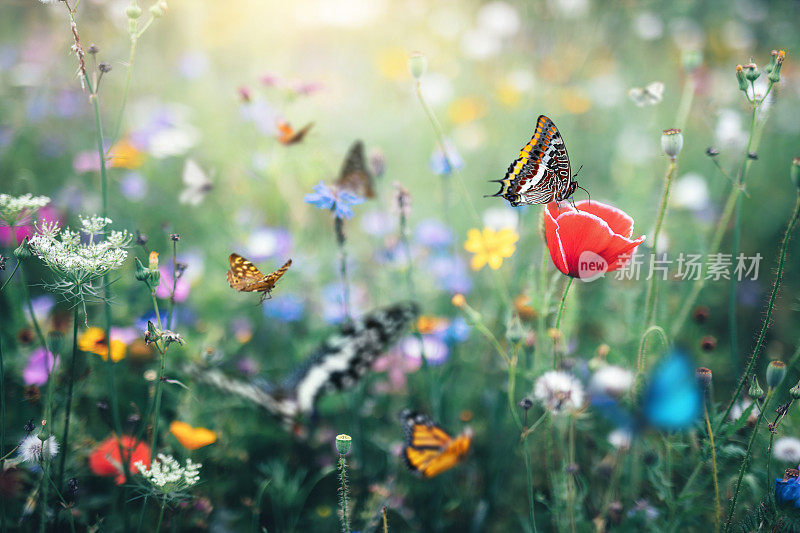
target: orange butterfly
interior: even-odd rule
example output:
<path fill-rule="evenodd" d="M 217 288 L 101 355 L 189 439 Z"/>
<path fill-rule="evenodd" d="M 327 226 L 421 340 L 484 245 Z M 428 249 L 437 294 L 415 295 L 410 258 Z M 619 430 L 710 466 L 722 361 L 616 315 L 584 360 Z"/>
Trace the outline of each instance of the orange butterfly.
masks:
<path fill-rule="evenodd" d="M 348 190 L 360 196 L 367 198 L 375 198 L 374 183 L 375 179 L 372 175 L 367 166 L 362 141 L 358 140 L 353 143 L 349 149 L 336 184 L 341 189 Z"/>
<path fill-rule="evenodd" d="M 468 429 L 460 435 L 454 438 L 433 422 L 426 415 L 405 409 L 399 414 L 404 426 L 406 440 L 403 455 L 405 462 L 409 469 L 426 478 L 431 478 L 454 467 L 460 463 L 469 450 L 472 438 L 472 431 Z"/>
<path fill-rule="evenodd" d="M 277 123 L 278 134 L 277 137 L 279 142 L 285 145 L 290 145 L 298 143 L 303 140 L 303 139 L 313 125 L 313 122 L 309 123 L 296 132 L 288 122 L 282 120 Z"/>
<path fill-rule="evenodd" d="M 261 302 L 270 297 L 270 293 L 278 280 L 288 269 L 292 262 L 291 258 L 279 269 L 266 276 L 248 260 L 233 252 L 229 257 L 230 268 L 227 273 L 227 279 L 231 287 L 240 292 L 261 292 Z"/>

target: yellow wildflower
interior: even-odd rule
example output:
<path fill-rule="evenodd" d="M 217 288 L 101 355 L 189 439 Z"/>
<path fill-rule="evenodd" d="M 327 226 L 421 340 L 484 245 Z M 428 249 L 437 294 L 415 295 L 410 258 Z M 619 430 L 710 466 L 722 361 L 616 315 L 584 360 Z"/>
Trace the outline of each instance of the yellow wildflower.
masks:
<path fill-rule="evenodd" d="M 138 149 L 127 139 L 122 139 L 112 146 L 109 152 L 109 162 L 111 167 L 130 169 L 135 169 L 141 166 L 144 161 L 144 154 Z"/>
<path fill-rule="evenodd" d="M 80 350 L 101 356 L 104 361 L 108 359 L 108 346 L 104 329 L 95 327 L 91 327 L 84 332 L 78 339 L 78 346 Z M 125 358 L 126 352 L 126 345 L 122 340 L 112 338 L 111 343 L 111 358 L 112 362 L 117 362 Z"/>
<path fill-rule="evenodd" d="M 448 116 L 453 123 L 459 125 L 468 123 L 480 118 L 486 114 L 486 104 L 481 100 L 476 97 L 466 96 L 455 100 L 448 106 Z"/>
<path fill-rule="evenodd" d="M 471 261 L 471 268 L 478 271 L 487 264 L 494 270 L 499 269 L 504 259 L 512 256 L 515 250 L 515 244 L 520 237 L 513 229 L 507 228 L 496 231 L 490 228 L 485 228 L 481 231 L 473 228 L 468 231 L 468 238 L 464 245 L 464 250 L 475 254 Z"/>
<path fill-rule="evenodd" d="M 179 421 L 173 421 L 170 425 L 169 430 L 176 438 L 182 446 L 190 450 L 194 450 L 214 443 L 217 439 L 217 434 L 213 431 L 209 429 L 201 427 L 193 427 L 187 423 Z"/>

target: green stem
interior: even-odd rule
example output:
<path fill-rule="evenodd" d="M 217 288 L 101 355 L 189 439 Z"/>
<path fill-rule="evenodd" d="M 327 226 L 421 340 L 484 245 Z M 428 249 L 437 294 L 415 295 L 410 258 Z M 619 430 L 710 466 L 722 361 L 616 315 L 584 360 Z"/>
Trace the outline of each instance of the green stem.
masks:
<path fill-rule="evenodd" d="M 347 468 L 346 460 L 344 455 L 340 455 L 339 460 L 339 467 L 340 495 L 341 525 L 343 533 L 350 533 L 350 523 L 348 511 L 348 491 Z"/>
<path fill-rule="evenodd" d="M 161 530 L 160 529 L 165 511 L 166 506 L 166 502 L 162 501 L 161 507 L 158 520 L 156 529 L 156 533 L 157 533 Z"/>
<path fill-rule="evenodd" d="M 264 493 L 272 480 L 266 478 L 259 486 L 256 496 L 254 504 L 254 509 L 252 521 L 252 529 L 253 533 L 259 533 L 259 529 L 258 525 L 261 512 L 261 504 L 263 497 Z"/>
<path fill-rule="evenodd" d="M 119 137 L 120 133 L 131 81 L 138 37 L 135 30 L 131 34 L 131 45 L 125 82 L 122 99 L 115 126 L 109 149 L 115 144 Z"/>
<path fill-rule="evenodd" d="M 57 496 L 61 502 L 64 508 L 67 512 L 67 515 L 69 519 L 71 533 L 75 533 L 75 529 L 74 518 L 70 506 L 63 497 L 61 493 L 52 478 L 48 476 L 48 479 Z"/>
<path fill-rule="evenodd" d="M 671 157 L 666 174 L 664 187 L 658 215 L 654 229 L 652 249 L 657 255 L 657 248 L 661 227 L 665 217 L 670 188 L 672 180 L 676 167 L 676 157 Z M 651 272 L 650 278 L 646 295 L 645 312 L 645 328 L 653 325 L 655 315 L 656 285 L 657 277 L 655 273 Z"/>
<path fill-rule="evenodd" d="M 567 478 L 568 515 L 569 517 L 570 529 L 572 533 L 576 532 L 576 526 L 574 513 L 575 503 L 575 483 L 574 474 L 570 472 L 571 468 L 575 463 L 575 417 L 570 415 L 568 434 L 568 467 L 565 471 Z"/>
<path fill-rule="evenodd" d="M 68 389 L 65 410 L 65 418 L 62 442 L 62 453 L 59 466 L 58 487 L 62 486 L 65 467 L 65 462 L 68 449 L 69 428 L 70 422 L 75 369 L 75 365 L 78 348 L 78 306 L 74 308 L 73 325 L 73 343 L 72 352 L 68 382 Z"/>
<path fill-rule="evenodd" d="M 21 261 L 17 260 L 16 264 L 13 270 L 4 283 L 0 287 L 0 292 L 2 292 L 14 276 L 17 271 L 19 268 Z M 11 230 L 14 231 L 14 229 L 12 226 Z"/>
<path fill-rule="evenodd" d="M 725 526 L 726 533 L 731 530 L 732 523 L 743 478 L 747 470 L 752 451 L 752 446 L 755 440 L 760 425 L 772 396 L 774 389 L 770 389 L 767 394 L 766 398 L 761 408 L 747 446 L 745 455 L 740 466 L 737 482 L 734 491 L 733 496 L 729 505 L 728 514 Z"/>
<path fill-rule="evenodd" d="M 167 320 L 167 330 L 172 328 L 173 313 L 175 305 L 175 295 L 177 287 L 178 276 L 177 259 L 177 241 L 173 240 L 173 273 L 172 271 L 173 283 L 172 290 L 170 296 L 169 303 L 170 303 Z"/>
<path fill-rule="evenodd" d="M 711 459 L 712 474 L 714 489 L 715 515 L 715 533 L 719 531 L 720 527 L 721 508 L 720 504 L 719 493 L 718 474 L 717 470 L 716 453 L 714 439 L 714 434 L 711 425 L 705 396 L 703 400 L 704 406 L 704 417 L 708 434 L 711 453 Z"/>
<path fill-rule="evenodd" d="M 573 282 L 574 278 L 568 277 L 561 299 L 555 322 L 554 329 L 556 330 L 555 334 L 560 336 L 560 324 L 562 315 L 569 290 Z M 559 351 L 557 347 L 559 340 L 557 336 L 553 340 L 553 368 L 556 369 L 558 364 L 557 357 Z"/>
<path fill-rule="evenodd" d="M 645 352 L 647 337 L 652 333 L 657 335 L 661 341 L 665 349 L 668 350 L 670 346 L 669 340 L 666 333 L 662 327 L 653 325 L 648 328 L 643 334 L 640 340 L 637 361 L 637 374 L 642 374 L 645 370 L 646 363 Z"/>
<path fill-rule="evenodd" d="M 738 399 L 744 385 L 749 379 L 757 361 L 768 329 L 771 322 L 774 306 L 782 279 L 789 240 L 792 232 L 800 216 L 800 192 L 798 192 L 794 211 L 788 223 L 782 242 L 775 279 L 770 297 L 767 305 L 767 309 L 759 336 L 755 347 L 747 365 L 745 372 L 740 379 L 735 392 L 728 405 L 723 416 L 720 421 L 716 430 L 718 433 L 721 426 L 727 418 L 733 406 Z"/>

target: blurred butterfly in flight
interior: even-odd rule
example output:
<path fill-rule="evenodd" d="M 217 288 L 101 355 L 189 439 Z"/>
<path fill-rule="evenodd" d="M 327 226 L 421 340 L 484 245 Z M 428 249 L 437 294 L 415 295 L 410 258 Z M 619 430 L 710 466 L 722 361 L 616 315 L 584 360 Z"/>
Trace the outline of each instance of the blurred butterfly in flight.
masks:
<path fill-rule="evenodd" d="M 681 351 L 673 350 L 662 357 L 650 373 L 643 392 L 639 408 L 631 412 L 622 407 L 617 400 L 601 394 L 593 396 L 592 403 L 611 420 L 627 430 L 638 431 L 648 428 L 664 431 L 678 431 L 687 429 L 694 425 L 702 413 L 702 391 L 695 377 L 695 369 L 690 358 Z"/>
<path fill-rule="evenodd" d="M 538 118 L 534 133 L 528 144 L 522 148 L 517 159 L 512 162 L 503 179 L 493 181 L 501 184 L 500 189 L 493 197 L 502 196 L 514 207 L 533 204 L 545 204 L 555 201 L 569 200 L 577 188 L 581 188 L 571 173 L 570 161 L 562 136 L 552 121 L 543 115 Z"/>
<path fill-rule="evenodd" d="M 628 91 L 629 98 L 639 107 L 644 107 L 650 105 L 656 105 L 662 101 L 664 89 L 664 83 L 657 81 L 651 83 L 645 87 L 641 88 L 633 88 Z"/>
<path fill-rule="evenodd" d="M 428 416 L 406 409 L 400 413 L 400 418 L 404 428 L 405 436 L 405 446 L 403 450 L 403 457 L 408 468 L 423 477 L 430 478 L 438 475 L 456 466 L 464 459 L 470 448 L 472 437 L 472 431 L 468 428 L 455 438 L 433 422 Z"/>
<path fill-rule="evenodd" d="M 367 165 L 362 141 L 357 140 L 350 147 L 344 162 L 338 179 L 335 183 L 340 189 L 347 190 L 359 196 L 366 198 L 375 198 L 374 183 L 375 179 L 372 175 Z"/>
<path fill-rule="evenodd" d="M 213 187 L 212 183 L 206 174 L 201 168 L 195 160 L 188 158 L 185 162 L 182 174 L 182 179 L 184 188 L 179 197 L 179 203 L 195 206 L 200 204 Z"/>
<path fill-rule="evenodd" d="M 370 370 L 375 359 L 393 346 L 419 313 L 418 306 L 412 302 L 401 302 L 374 310 L 341 326 L 338 332 L 331 335 L 280 385 L 273 385 L 262 379 L 247 381 L 230 377 L 217 368 L 202 368 L 196 365 L 189 365 L 186 369 L 195 379 L 255 403 L 281 419 L 286 427 L 293 427 L 297 418 L 301 415 L 316 416 L 316 403 L 324 393 L 336 390 L 340 391 L 352 387 Z"/>
<path fill-rule="evenodd" d="M 288 146 L 294 144 L 298 143 L 303 140 L 306 135 L 313 125 L 313 122 L 307 124 L 299 130 L 294 130 L 290 124 L 284 120 L 279 120 L 276 125 L 277 131 L 277 138 L 280 143 Z"/>
<path fill-rule="evenodd" d="M 277 282 L 288 269 L 292 262 L 291 258 L 279 269 L 267 275 L 265 275 L 249 261 L 236 253 L 232 253 L 229 257 L 229 263 L 230 267 L 227 273 L 227 279 L 231 287 L 240 292 L 261 292 L 261 302 L 271 296 L 271 291 Z"/>

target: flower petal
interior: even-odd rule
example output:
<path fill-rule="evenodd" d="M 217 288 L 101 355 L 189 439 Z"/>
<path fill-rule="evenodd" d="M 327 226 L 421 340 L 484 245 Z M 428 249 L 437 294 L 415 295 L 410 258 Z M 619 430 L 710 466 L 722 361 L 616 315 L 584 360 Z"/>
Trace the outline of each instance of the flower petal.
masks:
<path fill-rule="evenodd" d="M 584 200 L 576 202 L 576 206 L 579 210 L 595 215 L 605 221 L 609 226 L 612 232 L 626 238 L 630 238 L 633 232 L 634 219 L 625 212 L 613 206 L 596 201 Z"/>
<path fill-rule="evenodd" d="M 557 203 L 551 203 L 546 206 L 544 214 L 545 239 L 550 253 L 551 259 L 558 270 L 564 274 L 569 275 L 566 258 L 557 231 L 558 225 L 556 221 L 557 211 Z"/>
<path fill-rule="evenodd" d="M 599 254 L 608 247 L 614 235 L 608 225 L 599 217 L 580 211 L 568 211 L 558 216 L 556 232 L 565 260 L 569 276 L 579 277 L 579 261 L 582 253 L 589 251 Z"/>

